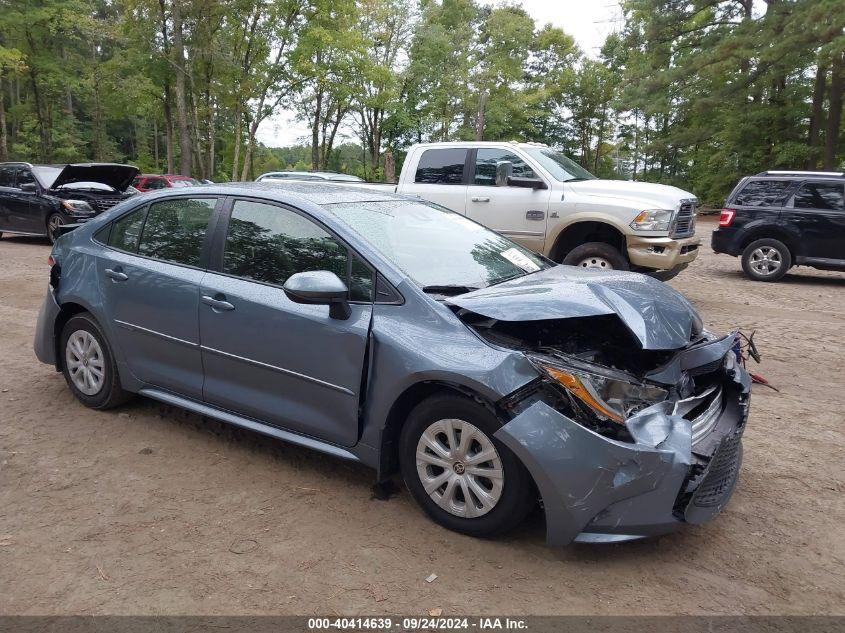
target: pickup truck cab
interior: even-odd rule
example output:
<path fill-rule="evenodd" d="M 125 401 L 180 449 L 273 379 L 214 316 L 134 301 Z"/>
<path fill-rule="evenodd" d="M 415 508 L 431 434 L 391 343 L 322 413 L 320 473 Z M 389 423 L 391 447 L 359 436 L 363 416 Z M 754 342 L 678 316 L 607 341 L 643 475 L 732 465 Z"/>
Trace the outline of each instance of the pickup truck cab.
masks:
<path fill-rule="evenodd" d="M 695 235 L 695 214 L 698 201 L 693 194 L 671 186 L 638 182 L 599 179 L 562 154 L 547 146 L 533 143 L 489 142 L 450 142 L 413 145 L 409 150 L 397 185 L 380 185 L 385 189 L 419 197 L 440 204 L 466 216 L 557 262 L 580 266 L 648 272 L 664 279 L 674 276 L 696 258 L 700 241 Z"/>

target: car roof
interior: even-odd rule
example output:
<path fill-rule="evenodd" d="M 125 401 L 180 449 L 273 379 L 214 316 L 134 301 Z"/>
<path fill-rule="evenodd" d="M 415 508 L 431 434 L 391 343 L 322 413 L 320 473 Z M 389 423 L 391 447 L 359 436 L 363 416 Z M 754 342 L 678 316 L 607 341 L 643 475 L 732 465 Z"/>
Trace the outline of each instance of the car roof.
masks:
<path fill-rule="evenodd" d="M 272 182 L 262 181 L 260 182 L 241 182 L 208 184 L 195 187 L 178 188 L 178 193 L 173 190 L 164 190 L 150 195 L 158 197 L 183 196 L 194 191 L 204 194 L 256 196 L 282 202 L 290 203 L 300 200 L 321 206 L 333 204 L 357 202 L 381 202 L 399 200 L 419 200 L 411 197 L 362 187 L 350 186 L 327 181 L 278 181 Z"/>

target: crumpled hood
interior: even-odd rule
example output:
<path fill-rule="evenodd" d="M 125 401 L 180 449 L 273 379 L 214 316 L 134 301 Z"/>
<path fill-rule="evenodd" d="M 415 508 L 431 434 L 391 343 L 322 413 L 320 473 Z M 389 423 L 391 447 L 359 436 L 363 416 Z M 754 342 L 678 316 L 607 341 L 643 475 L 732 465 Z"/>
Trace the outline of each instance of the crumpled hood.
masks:
<path fill-rule="evenodd" d="M 120 192 L 125 191 L 139 172 L 138 168 L 129 165 L 100 163 L 88 163 L 84 164 L 66 164 L 53 183 L 48 187 L 54 189 L 67 184 L 79 182 L 93 182 L 105 184 Z"/>
<path fill-rule="evenodd" d="M 680 200 L 695 199 L 695 195 L 689 192 L 673 186 L 651 183 L 617 180 L 592 179 L 583 181 L 568 183 L 578 194 L 593 196 L 620 198 L 630 200 L 631 206 L 646 206 L 652 208 L 675 209 L 679 206 Z"/>
<path fill-rule="evenodd" d="M 694 331 L 700 330 L 701 320 L 694 308 L 681 294 L 662 282 L 642 274 L 618 271 L 607 271 L 561 265 L 490 287 L 449 298 L 448 303 L 489 318 L 510 322 L 575 318 L 616 314 L 646 350 L 669 350 L 680 349 L 688 345 Z"/>

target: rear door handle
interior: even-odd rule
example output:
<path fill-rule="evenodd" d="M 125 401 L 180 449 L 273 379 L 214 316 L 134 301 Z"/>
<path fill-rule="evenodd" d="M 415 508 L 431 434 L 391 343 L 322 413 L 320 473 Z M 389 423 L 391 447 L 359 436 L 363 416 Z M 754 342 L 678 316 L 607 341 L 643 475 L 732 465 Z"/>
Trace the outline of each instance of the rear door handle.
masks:
<path fill-rule="evenodd" d="M 545 212 L 540 210 L 530 210 L 526 212 L 526 219 L 531 220 L 543 220 L 545 217 Z"/>
<path fill-rule="evenodd" d="M 235 309 L 235 306 L 231 303 L 225 300 L 225 296 L 219 293 L 214 297 L 203 295 L 201 298 L 202 303 L 209 306 L 216 311 L 230 311 Z"/>
<path fill-rule="evenodd" d="M 105 274 L 110 278 L 115 281 L 124 281 L 128 280 L 128 275 L 124 274 L 119 266 L 114 269 L 105 269 Z"/>
<path fill-rule="evenodd" d="M 475 196 L 470 199 L 474 202 L 489 202 L 491 198 L 487 197 L 483 197 Z"/>

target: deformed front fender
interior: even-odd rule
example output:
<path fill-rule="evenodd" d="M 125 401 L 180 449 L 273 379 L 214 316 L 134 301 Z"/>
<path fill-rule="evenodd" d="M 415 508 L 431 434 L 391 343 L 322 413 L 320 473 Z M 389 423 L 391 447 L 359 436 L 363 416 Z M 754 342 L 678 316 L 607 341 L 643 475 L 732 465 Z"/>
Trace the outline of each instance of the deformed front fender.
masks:
<path fill-rule="evenodd" d="M 534 403 L 497 431 L 495 436 L 516 454 L 532 475 L 542 498 L 546 515 L 547 541 L 550 545 L 564 545 L 570 543 L 596 515 L 613 503 L 660 489 L 664 491 L 670 507 L 687 475 L 691 458 L 691 441 L 690 426 L 680 417 L 672 416 L 670 403 L 661 403 L 650 407 L 628 421 L 628 425 L 636 443 L 615 442 L 588 429 L 540 401 Z"/>

